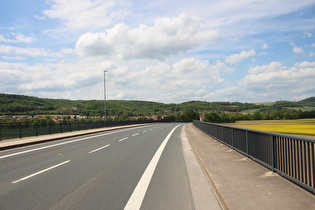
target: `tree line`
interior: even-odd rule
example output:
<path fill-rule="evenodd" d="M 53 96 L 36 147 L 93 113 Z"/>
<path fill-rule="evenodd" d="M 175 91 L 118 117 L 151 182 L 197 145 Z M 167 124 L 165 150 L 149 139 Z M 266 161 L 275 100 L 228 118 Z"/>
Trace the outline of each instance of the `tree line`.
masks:
<path fill-rule="evenodd" d="M 195 101 L 190 101 L 178 104 L 167 104 L 147 101 L 123 100 L 108 100 L 106 103 L 108 120 L 116 120 L 118 121 L 131 120 L 132 118 L 143 119 L 147 116 L 151 116 L 155 115 L 160 120 L 162 119 L 172 121 L 190 121 L 198 116 L 204 116 L 204 120 L 210 122 L 234 122 L 238 120 L 257 120 L 287 119 L 314 118 L 315 102 L 315 97 L 296 102 L 286 101 L 279 101 L 274 103 L 264 104 L 245 103 L 235 102 L 217 102 Z M 40 115 L 65 115 L 86 116 L 86 119 L 71 119 L 74 121 L 95 121 L 104 119 L 94 118 L 97 116 L 104 116 L 104 101 L 100 100 L 77 100 L 55 99 L 48 99 L 22 95 L 4 94 L 0 94 L 0 115 L 27 115 L 31 116 Z M 50 122 L 53 120 L 46 117 L 42 119 L 30 119 L 33 121 L 44 122 Z M 70 119 L 64 119 L 64 121 L 69 121 Z M 110 116 L 114 117 L 114 119 L 108 117 Z"/>
<path fill-rule="evenodd" d="M 283 109 L 274 111 L 266 110 L 263 112 L 257 111 L 251 114 L 234 113 L 216 112 L 212 112 L 206 113 L 204 117 L 204 121 L 208 122 L 217 123 L 232 123 L 236 121 L 247 120 L 272 120 L 293 119 L 314 118 L 315 118 L 315 110 L 313 111 L 289 110 L 291 109 Z"/>

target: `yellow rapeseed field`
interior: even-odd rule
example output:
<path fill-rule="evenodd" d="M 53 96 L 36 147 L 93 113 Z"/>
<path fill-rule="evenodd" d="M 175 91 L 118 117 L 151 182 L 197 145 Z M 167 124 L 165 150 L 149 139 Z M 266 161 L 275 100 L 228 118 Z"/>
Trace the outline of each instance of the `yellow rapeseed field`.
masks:
<path fill-rule="evenodd" d="M 227 124 L 227 125 L 258 130 L 268 131 L 273 132 L 289 134 L 298 135 L 306 135 L 315 136 L 315 119 L 300 119 L 296 120 L 266 120 L 244 121 L 238 121 L 235 123 L 231 123 Z"/>
<path fill-rule="evenodd" d="M 310 125 L 306 124 L 307 125 L 295 124 L 291 124 L 289 125 L 262 125 L 244 126 L 238 126 L 240 127 L 252 129 L 259 130 L 274 132 L 290 134 L 310 135 L 315 135 L 315 123 L 314 125 Z"/>

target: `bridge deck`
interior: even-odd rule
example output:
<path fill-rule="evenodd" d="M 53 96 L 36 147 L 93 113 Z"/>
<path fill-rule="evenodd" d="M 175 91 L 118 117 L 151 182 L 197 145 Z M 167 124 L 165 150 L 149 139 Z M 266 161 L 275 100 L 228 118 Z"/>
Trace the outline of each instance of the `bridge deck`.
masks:
<path fill-rule="evenodd" d="M 223 209 L 311 209 L 315 209 L 315 195 L 305 190 L 288 180 L 278 175 L 273 173 L 269 170 L 261 165 L 247 158 L 203 133 L 191 123 L 185 125 L 186 134 L 203 168 L 206 172 L 209 180 Z M 68 135 L 81 135 L 92 132 L 98 132 L 101 130 L 116 129 L 114 128 L 106 128 L 104 129 L 98 129 L 94 131 L 90 130 L 70 133 L 59 134 L 11 140 L 0 141 L 0 149 L 26 144 L 36 141 L 45 141 L 54 139 L 63 138 Z"/>

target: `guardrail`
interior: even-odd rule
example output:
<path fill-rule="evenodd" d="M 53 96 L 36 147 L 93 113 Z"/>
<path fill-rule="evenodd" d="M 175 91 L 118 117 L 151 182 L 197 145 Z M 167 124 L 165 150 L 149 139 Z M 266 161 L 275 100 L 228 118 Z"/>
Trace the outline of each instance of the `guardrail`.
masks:
<path fill-rule="evenodd" d="M 0 140 L 33 136 L 45 135 L 50 134 L 60 133 L 76 131 L 92 129 L 98 128 L 119 126 L 148 123 L 159 122 L 161 121 L 152 121 L 140 120 L 138 121 L 110 121 L 104 122 L 106 121 L 94 122 L 85 122 L 81 123 L 77 122 L 63 122 L 51 124 L 27 123 L 0 123 Z"/>
<path fill-rule="evenodd" d="M 270 169 L 274 172 L 276 172 L 307 189 L 314 193 L 315 193 L 315 140 L 313 139 L 277 133 L 248 129 L 234 127 L 198 121 L 194 121 L 193 124 L 202 131 L 210 136 L 234 149 Z"/>

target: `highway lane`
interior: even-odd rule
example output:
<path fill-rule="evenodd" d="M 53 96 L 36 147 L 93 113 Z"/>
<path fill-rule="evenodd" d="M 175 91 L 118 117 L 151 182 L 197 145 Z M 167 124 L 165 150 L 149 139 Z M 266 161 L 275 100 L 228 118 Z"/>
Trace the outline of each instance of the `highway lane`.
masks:
<path fill-rule="evenodd" d="M 145 190 L 143 200 L 138 201 L 142 209 L 195 209 L 189 180 L 183 155 L 180 135 L 183 124 L 156 124 L 152 125 L 113 131 L 44 143 L 0 152 L 0 209 L 123 209 L 127 209 L 133 194 L 139 200 L 139 192 L 135 192 L 137 187 L 142 181 L 157 152 L 161 150 L 161 156 L 157 161 L 156 168 L 153 168 L 152 177 L 145 177 L 148 181 L 147 191 Z M 165 147 L 161 149 L 163 142 Z"/>

